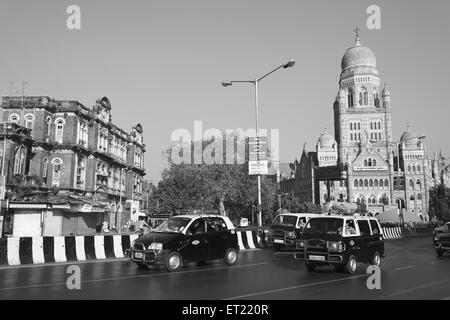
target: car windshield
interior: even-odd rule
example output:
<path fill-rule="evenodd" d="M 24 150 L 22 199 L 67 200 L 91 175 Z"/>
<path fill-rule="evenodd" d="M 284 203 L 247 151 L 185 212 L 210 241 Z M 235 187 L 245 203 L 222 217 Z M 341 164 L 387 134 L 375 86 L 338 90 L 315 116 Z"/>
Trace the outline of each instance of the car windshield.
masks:
<path fill-rule="evenodd" d="M 297 217 L 295 216 L 283 215 L 279 215 L 274 219 L 273 224 L 280 225 L 295 226 L 297 221 Z"/>
<path fill-rule="evenodd" d="M 342 235 L 343 225 L 343 219 L 337 218 L 313 218 L 309 220 L 309 221 L 303 231 L 303 234 L 325 234 Z"/>
<path fill-rule="evenodd" d="M 181 217 L 174 217 L 165 221 L 157 227 L 151 231 L 156 232 L 169 232 L 180 233 L 184 230 L 187 225 L 191 220 L 191 218 Z"/>

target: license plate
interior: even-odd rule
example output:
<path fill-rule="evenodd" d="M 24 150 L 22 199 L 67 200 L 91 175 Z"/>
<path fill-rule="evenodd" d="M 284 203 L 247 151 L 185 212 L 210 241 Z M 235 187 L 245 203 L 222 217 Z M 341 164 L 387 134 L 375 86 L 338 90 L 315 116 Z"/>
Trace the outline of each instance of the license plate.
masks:
<path fill-rule="evenodd" d="M 274 243 L 279 243 L 283 244 L 284 242 L 284 240 L 276 239 L 274 239 Z"/>
<path fill-rule="evenodd" d="M 325 256 L 310 255 L 309 258 L 309 260 L 318 261 L 325 261 Z"/>
<path fill-rule="evenodd" d="M 142 259 L 143 257 L 143 253 L 139 252 L 135 252 L 134 254 L 134 258 L 138 259 Z"/>

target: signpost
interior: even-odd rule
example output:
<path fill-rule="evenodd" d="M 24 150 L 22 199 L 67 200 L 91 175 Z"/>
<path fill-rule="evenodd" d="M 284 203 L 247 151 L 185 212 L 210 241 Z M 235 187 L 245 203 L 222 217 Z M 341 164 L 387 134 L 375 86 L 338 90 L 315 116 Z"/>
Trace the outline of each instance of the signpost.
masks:
<path fill-rule="evenodd" d="M 267 141 L 267 137 L 249 137 L 249 143 L 248 141 L 249 149 L 249 175 L 267 175 L 268 173 Z"/>

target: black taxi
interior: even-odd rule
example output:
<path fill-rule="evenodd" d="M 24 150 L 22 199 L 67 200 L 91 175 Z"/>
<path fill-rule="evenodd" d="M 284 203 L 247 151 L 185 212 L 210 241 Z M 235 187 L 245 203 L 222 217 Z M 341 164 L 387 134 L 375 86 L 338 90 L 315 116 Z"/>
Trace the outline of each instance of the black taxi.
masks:
<path fill-rule="evenodd" d="M 129 258 L 141 267 L 159 264 L 164 266 L 169 271 L 176 271 L 182 266 L 184 262 L 197 262 L 221 258 L 223 258 L 226 264 L 231 265 L 235 264 L 237 260 L 239 248 L 237 234 L 232 222 L 227 217 L 218 215 L 181 215 L 170 218 L 149 233 L 136 239 L 132 244 L 129 253 Z"/>
<path fill-rule="evenodd" d="M 312 217 L 316 217 L 321 214 L 309 213 L 284 213 L 276 216 L 266 234 L 266 242 L 270 243 L 275 250 L 279 250 L 284 247 L 290 247 L 295 248 L 295 241 L 300 235 L 308 220 Z"/>
<path fill-rule="evenodd" d="M 343 216 L 337 215 L 332 215 L 313 218 L 308 221 L 296 244 L 294 259 L 305 260 L 305 265 L 308 271 L 313 271 L 317 266 L 326 265 L 334 265 L 338 271 L 345 271 L 351 274 L 356 272 L 358 262 L 367 263 L 374 265 L 380 266 L 381 262 L 381 257 L 385 257 L 384 241 L 381 227 L 376 219 L 368 217 L 356 215 Z"/>
<path fill-rule="evenodd" d="M 438 233 L 434 236 L 434 244 L 437 256 L 442 257 L 445 252 L 450 253 L 450 230 L 448 229 L 447 229 L 442 232 Z"/>

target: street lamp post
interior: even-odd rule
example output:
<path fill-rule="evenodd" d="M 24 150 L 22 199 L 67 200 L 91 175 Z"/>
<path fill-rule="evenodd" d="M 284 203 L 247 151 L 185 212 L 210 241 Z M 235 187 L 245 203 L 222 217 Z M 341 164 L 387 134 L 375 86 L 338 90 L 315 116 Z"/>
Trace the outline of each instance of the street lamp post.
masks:
<path fill-rule="evenodd" d="M 256 137 L 258 141 L 259 135 L 259 114 L 258 91 L 258 84 L 260 81 L 276 71 L 282 68 L 286 69 L 295 65 L 295 60 L 291 60 L 285 63 L 274 69 L 268 73 L 259 78 L 253 80 L 233 81 L 222 81 L 222 86 L 226 87 L 230 86 L 234 83 L 250 83 L 254 85 L 255 89 L 255 102 L 256 124 Z M 258 228 L 262 227 L 262 222 L 261 199 L 261 175 L 259 174 L 257 175 L 258 187 Z"/>

